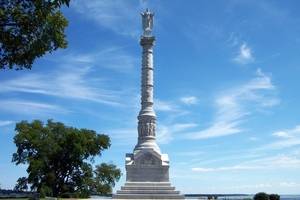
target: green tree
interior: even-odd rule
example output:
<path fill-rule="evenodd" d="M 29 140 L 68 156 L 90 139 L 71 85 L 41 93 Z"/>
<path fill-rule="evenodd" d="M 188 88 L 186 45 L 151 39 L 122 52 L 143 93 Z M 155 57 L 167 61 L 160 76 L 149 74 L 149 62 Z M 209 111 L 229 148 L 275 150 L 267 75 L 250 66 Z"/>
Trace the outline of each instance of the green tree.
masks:
<path fill-rule="evenodd" d="M 115 185 L 115 178 L 118 177 L 118 180 L 121 176 L 121 172 L 118 170 L 117 169 L 115 165 L 111 164 L 102 163 L 101 165 L 96 166 L 96 168 L 94 171 L 95 176 L 93 179 L 93 188 L 90 189 L 95 193 L 102 194 L 108 194 L 112 193 L 112 187 L 116 186 Z"/>
<path fill-rule="evenodd" d="M 28 190 L 27 179 L 26 177 L 20 177 L 17 181 L 17 183 L 15 187 L 14 186 L 14 190 L 19 191 L 26 191 Z"/>
<path fill-rule="evenodd" d="M 28 164 L 27 173 L 28 171 L 27 183 L 31 186 L 31 190 L 39 192 L 41 196 L 68 197 L 72 196 L 77 197 L 87 197 L 95 189 L 95 185 L 104 185 L 110 188 L 103 188 L 97 187 L 97 192 L 105 194 L 111 191 L 111 188 L 120 177 L 120 171 L 114 164 L 102 164 L 96 167 L 96 169 L 93 173 L 93 167 L 89 161 L 93 162 L 94 156 L 101 155 L 102 151 L 110 147 L 110 140 L 107 135 L 99 134 L 92 130 L 84 129 L 78 129 L 66 126 L 62 123 L 50 120 L 45 124 L 38 120 L 29 123 L 26 121 L 22 121 L 16 124 L 16 134 L 14 138 L 14 142 L 17 147 L 17 151 L 13 155 L 12 161 L 17 164 Z"/>
<path fill-rule="evenodd" d="M 25 69 L 23 68 L 31 69 L 33 63 L 36 58 L 40 57 L 49 52 L 51 52 L 59 48 L 66 48 L 67 44 L 65 37 L 64 30 L 68 23 L 64 16 L 60 11 L 61 6 L 65 5 L 69 6 L 70 0 L 1 0 L 0 3 L 0 69 Z"/>
<path fill-rule="evenodd" d="M 270 194 L 269 197 L 270 200 L 280 200 L 280 196 L 277 194 Z"/>
<path fill-rule="evenodd" d="M 269 200 L 269 195 L 268 194 L 263 192 L 260 192 L 256 194 L 255 195 L 253 199 L 256 200 Z"/>

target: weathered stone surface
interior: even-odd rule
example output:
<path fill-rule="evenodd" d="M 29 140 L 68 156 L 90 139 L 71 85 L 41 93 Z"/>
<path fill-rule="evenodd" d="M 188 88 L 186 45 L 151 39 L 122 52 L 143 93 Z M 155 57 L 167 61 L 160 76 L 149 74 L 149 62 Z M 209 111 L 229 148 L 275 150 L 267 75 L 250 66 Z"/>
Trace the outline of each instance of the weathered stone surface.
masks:
<path fill-rule="evenodd" d="M 126 165 L 126 181 L 133 182 L 168 182 L 169 180 L 169 163 L 168 158 L 166 154 L 161 154 L 157 152 L 152 149 L 146 150 L 145 149 L 133 154 L 127 154 Z"/>

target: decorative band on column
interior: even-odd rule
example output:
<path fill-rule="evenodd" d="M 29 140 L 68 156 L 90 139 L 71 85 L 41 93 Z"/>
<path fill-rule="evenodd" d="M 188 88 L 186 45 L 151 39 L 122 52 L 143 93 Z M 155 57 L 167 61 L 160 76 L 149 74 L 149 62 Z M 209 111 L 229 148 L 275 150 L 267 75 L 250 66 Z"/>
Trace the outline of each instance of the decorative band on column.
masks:
<path fill-rule="evenodd" d="M 142 36 L 140 41 L 140 45 L 144 46 L 148 46 L 148 45 L 152 46 L 154 44 L 155 38 L 154 36 L 147 37 L 143 36 Z"/>
<path fill-rule="evenodd" d="M 156 127 L 155 118 L 152 118 L 152 119 L 148 117 L 147 118 L 141 117 L 139 118 L 138 127 L 138 132 L 139 137 L 144 137 L 151 136 L 155 137 L 155 131 Z"/>

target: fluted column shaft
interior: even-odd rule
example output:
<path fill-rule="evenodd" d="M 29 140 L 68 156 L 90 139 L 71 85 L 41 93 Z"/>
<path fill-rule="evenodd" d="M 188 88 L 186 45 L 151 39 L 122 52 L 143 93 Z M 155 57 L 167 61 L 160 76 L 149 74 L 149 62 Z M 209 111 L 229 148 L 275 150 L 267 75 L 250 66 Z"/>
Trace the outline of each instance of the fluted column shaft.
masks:
<path fill-rule="evenodd" d="M 138 116 L 138 143 L 135 149 L 148 148 L 153 148 L 159 151 L 159 149 L 155 141 L 156 117 L 153 107 L 153 47 L 155 39 L 153 36 L 147 37 L 142 36 L 140 43 L 142 47 L 142 63 L 141 86 L 141 109 Z"/>
<path fill-rule="evenodd" d="M 142 37 L 140 43 L 143 48 L 142 57 L 142 66 L 141 87 L 141 110 L 139 114 L 139 116 L 151 116 L 155 118 L 155 113 L 153 107 L 153 51 L 154 37 Z"/>

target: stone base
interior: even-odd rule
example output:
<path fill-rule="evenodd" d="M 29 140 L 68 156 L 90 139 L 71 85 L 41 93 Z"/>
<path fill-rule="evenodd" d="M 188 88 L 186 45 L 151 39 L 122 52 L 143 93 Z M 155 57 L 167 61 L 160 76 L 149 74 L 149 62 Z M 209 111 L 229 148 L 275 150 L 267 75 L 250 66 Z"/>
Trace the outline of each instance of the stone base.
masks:
<path fill-rule="evenodd" d="M 180 191 L 175 191 L 175 187 L 172 187 L 169 181 L 169 159 L 167 154 L 162 154 L 154 148 L 146 147 L 141 148 L 136 148 L 133 154 L 126 154 L 126 183 L 117 193 L 113 195 L 113 199 L 184 199 L 184 195 L 180 195 Z"/>
<path fill-rule="evenodd" d="M 171 186 L 170 182 L 126 182 L 124 186 L 115 194 L 113 195 L 113 199 L 184 199 L 184 195 L 180 195 L 180 192 L 175 190 L 175 189 L 176 188 Z"/>
<path fill-rule="evenodd" d="M 167 155 L 165 154 L 161 154 L 151 149 L 146 149 L 148 150 L 142 150 L 134 154 L 126 154 L 126 181 L 129 182 L 169 182 L 169 160 Z"/>

